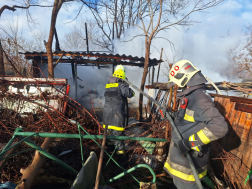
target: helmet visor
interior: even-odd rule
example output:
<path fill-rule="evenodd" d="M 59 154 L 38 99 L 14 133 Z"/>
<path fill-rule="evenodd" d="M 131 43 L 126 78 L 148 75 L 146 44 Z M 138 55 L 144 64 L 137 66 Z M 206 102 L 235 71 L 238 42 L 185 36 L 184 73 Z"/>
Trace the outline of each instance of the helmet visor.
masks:
<path fill-rule="evenodd" d="M 196 71 L 196 70 L 191 64 L 187 63 L 185 63 L 181 68 L 176 75 L 180 73 L 185 73 L 183 74 L 187 73 L 190 73 Z M 181 79 L 183 77 L 182 75 Z"/>
<path fill-rule="evenodd" d="M 184 73 L 177 73 L 174 77 L 177 79 L 181 79 L 184 75 Z"/>

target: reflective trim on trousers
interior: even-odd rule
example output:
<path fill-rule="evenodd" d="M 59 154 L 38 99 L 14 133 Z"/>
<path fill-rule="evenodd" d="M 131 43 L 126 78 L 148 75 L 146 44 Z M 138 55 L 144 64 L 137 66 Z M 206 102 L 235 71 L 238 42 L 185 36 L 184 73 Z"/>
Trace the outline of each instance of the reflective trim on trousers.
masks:
<path fill-rule="evenodd" d="M 193 175 L 189 175 L 185 173 L 184 173 L 172 168 L 168 163 L 169 162 L 165 162 L 164 168 L 165 167 L 169 172 L 169 173 L 183 180 L 188 181 L 195 181 L 195 179 Z M 207 175 L 207 168 L 206 170 L 199 174 L 198 175 L 200 179 Z"/>
<path fill-rule="evenodd" d="M 116 154 L 119 155 L 124 154 L 126 152 L 123 150 L 119 150 L 121 151 L 117 151 Z"/>
<path fill-rule="evenodd" d="M 110 125 L 108 125 L 108 129 L 110 129 L 118 131 L 124 131 L 124 128 L 123 127 L 119 127 Z M 105 130 L 105 126 L 103 123 L 103 127 Z"/>

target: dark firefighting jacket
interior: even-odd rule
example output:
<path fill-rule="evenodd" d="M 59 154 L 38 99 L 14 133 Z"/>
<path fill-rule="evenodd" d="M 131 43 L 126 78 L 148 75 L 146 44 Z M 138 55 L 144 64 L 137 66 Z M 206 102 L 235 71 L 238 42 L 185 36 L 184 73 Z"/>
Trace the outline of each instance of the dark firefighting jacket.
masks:
<path fill-rule="evenodd" d="M 210 149 L 210 142 L 216 140 L 225 136 L 228 131 L 228 126 L 224 118 L 217 109 L 214 105 L 210 96 L 204 89 L 204 84 L 200 84 L 189 88 L 180 93 L 179 98 L 184 97 L 188 99 L 188 103 L 186 109 L 179 108 L 174 121 L 179 131 L 184 139 L 189 139 L 189 137 L 193 137 L 199 142 L 202 149 L 201 154 L 196 157 L 192 157 L 193 162 L 198 173 L 199 178 L 202 179 L 207 173 L 207 166 L 209 157 Z M 173 177 L 180 179 L 185 182 L 195 182 L 194 177 L 189 165 L 187 158 L 182 156 L 179 149 L 173 144 L 178 142 L 178 139 L 174 131 L 172 131 L 172 139 L 170 144 L 169 153 L 166 161 L 164 167 L 165 170 Z M 189 153 L 193 154 L 193 149 Z"/>
<path fill-rule="evenodd" d="M 106 123 L 108 125 L 108 129 L 114 129 L 112 130 L 122 131 L 124 130 L 125 110 L 125 104 L 128 96 L 128 98 L 134 97 L 133 96 L 133 90 L 129 88 L 129 85 L 121 80 L 121 79 L 111 76 L 110 78 L 109 76 L 109 81 L 105 88 L 105 94 L 104 92 L 105 101 L 103 113 L 103 127 L 105 128 Z"/>

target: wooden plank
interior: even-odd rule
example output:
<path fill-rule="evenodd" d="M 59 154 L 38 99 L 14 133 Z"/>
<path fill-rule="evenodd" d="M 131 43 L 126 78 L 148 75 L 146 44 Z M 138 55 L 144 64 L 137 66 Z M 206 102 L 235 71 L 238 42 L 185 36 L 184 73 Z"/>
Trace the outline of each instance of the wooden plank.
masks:
<path fill-rule="evenodd" d="M 214 99 L 214 103 L 217 108 L 218 101 L 219 99 L 219 97 L 215 97 Z"/>
<path fill-rule="evenodd" d="M 215 100 L 215 104 L 217 105 L 215 105 L 217 109 L 218 109 L 221 114 L 222 114 L 221 111 L 222 102 L 224 101 L 224 98 L 218 98 L 216 102 Z"/>
<path fill-rule="evenodd" d="M 224 98 L 222 105 L 221 109 L 222 107 L 222 112 L 223 112 L 222 114 L 225 118 L 227 116 L 228 112 L 229 104 L 230 100 L 228 98 Z"/>
<path fill-rule="evenodd" d="M 252 141 L 252 114 L 245 112 L 240 109 L 235 108 L 238 102 L 232 101 L 232 99 L 223 97 L 219 95 L 215 97 L 215 102 L 216 106 L 219 110 L 222 115 L 225 116 L 227 122 L 229 126 L 229 131 L 226 136 L 219 141 L 222 147 L 227 151 L 232 153 L 238 160 L 228 160 L 224 162 L 225 170 L 229 170 L 227 172 L 228 177 L 233 181 L 231 182 L 236 182 L 239 186 L 239 188 L 247 188 L 240 181 L 244 181 L 248 171 L 249 171 L 252 166 L 252 147 L 251 149 Z"/>
<path fill-rule="evenodd" d="M 239 103 L 236 103 L 235 109 L 241 111 L 245 112 L 252 113 L 252 105 L 245 104 L 241 103 L 237 102 Z"/>
<path fill-rule="evenodd" d="M 252 157 L 251 159 L 252 154 L 252 150 L 251 146 L 247 145 L 246 146 L 246 150 L 245 148 L 246 153 L 244 154 L 243 161 L 245 163 L 246 167 L 251 168 L 252 166 Z"/>
<path fill-rule="evenodd" d="M 250 129 L 247 139 L 248 140 L 247 143 L 249 147 L 250 145 L 251 150 L 252 150 L 251 146 L 252 148 L 252 124 L 251 122 Z M 251 159 L 252 161 L 252 158 Z"/>
<path fill-rule="evenodd" d="M 248 140 L 248 137 L 250 130 L 252 120 L 251 117 L 252 117 L 250 113 L 246 113 L 246 119 L 244 124 L 244 128 L 242 133 L 241 136 L 241 140 L 245 142 L 245 144 Z"/>
<path fill-rule="evenodd" d="M 234 130 L 236 131 L 239 121 L 240 117 L 242 112 L 240 111 L 236 111 L 233 121 L 233 124 L 232 125 Z"/>
<path fill-rule="evenodd" d="M 231 102 L 231 110 L 229 116 L 228 114 L 228 118 L 230 125 L 232 125 L 235 115 L 236 111 L 234 107 L 235 107 L 236 102 Z"/>
<path fill-rule="evenodd" d="M 223 114 L 222 109 L 222 104 L 224 100 L 224 98 L 218 98 L 218 101 L 216 101 L 216 107 L 223 116 L 222 112 Z"/>
<path fill-rule="evenodd" d="M 230 123 L 232 124 L 229 131 L 229 134 L 230 132 L 229 138 L 223 147 L 227 152 L 232 151 L 232 153 L 236 154 L 237 152 L 236 153 L 238 146 L 239 148 L 240 142 L 239 144 L 240 139 L 238 135 L 236 134 L 236 130 L 238 123 L 241 113 L 241 111 L 236 111 L 234 115 L 233 122 Z"/>
<path fill-rule="evenodd" d="M 242 112 L 239 120 L 237 125 L 236 132 L 241 138 L 243 132 L 247 116 L 247 113 L 246 112 Z"/>
<path fill-rule="evenodd" d="M 248 139 L 245 143 L 244 141 L 245 146 L 243 152 L 242 162 L 245 164 L 246 168 L 251 168 L 252 166 L 252 159 L 251 157 L 252 153 L 252 149 L 250 145 L 248 145 Z M 252 114 L 248 115 L 248 118 L 245 124 L 246 126 L 244 127 L 248 127 L 248 131 L 247 140 L 249 136 L 250 135 L 248 134 L 252 132 L 251 127 L 251 121 L 252 121 L 251 119 L 252 115 L 250 115 Z M 249 170 L 245 169 L 244 174 L 245 176 Z M 247 134 L 245 133 L 244 133 L 245 135 Z"/>
<path fill-rule="evenodd" d="M 214 102 L 215 106 L 219 111 L 220 104 L 220 100 L 223 99 L 217 96 L 215 97 L 214 98 Z M 222 142 L 223 138 L 221 139 L 220 140 L 221 145 L 222 147 Z M 225 136 L 225 138 L 226 138 L 226 137 Z"/>
<path fill-rule="evenodd" d="M 228 129 L 229 131 L 226 136 L 220 140 L 220 142 L 221 146 L 225 146 L 225 144 L 229 144 L 229 141 L 231 137 L 230 137 L 232 133 L 233 132 L 229 132 L 232 131 L 233 131 L 232 124 L 233 119 L 235 114 L 235 111 L 234 106 L 235 102 L 230 102 L 230 100 L 228 99 L 226 107 L 226 112 L 227 112 L 225 117 L 226 121 L 228 124 Z M 231 118 L 231 122 L 230 120 Z"/>
<path fill-rule="evenodd" d="M 245 143 L 244 142 L 241 137 L 244 129 L 245 123 L 247 118 L 247 114 L 246 112 L 242 112 L 239 120 L 237 125 L 236 132 L 240 139 L 241 144 L 240 145 L 239 147 L 236 155 L 241 159 L 242 159 L 242 156 Z"/>
<path fill-rule="evenodd" d="M 241 97 L 230 96 L 222 95 L 214 94 L 210 94 L 211 97 L 217 97 L 228 98 L 231 100 L 229 101 L 235 102 L 239 102 L 243 103 L 252 104 L 252 99 L 245 98 Z"/>
<path fill-rule="evenodd" d="M 222 143 L 221 143 L 224 149 L 228 150 L 226 151 L 230 150 L 232 146 L 230 144 L 230 139 L 232 143 L 233 139 L 233 137 L 237 135 L 236 134 L 233 128 L 233 121 L 235 117 L 236 113 L 236 112 L 235 108 L 234 110 L 235 102 L 231 102 L 230 105 L 231 103 L 231 110 L 228 116 L 227 115 L 228 128 L 229 130 L 227 134 L 224 138 L 221 139 Z"/>
<path fill-rule="evenodd" d="M 225 114 L 226 121 L 230 121 L 227 119 L 229 119 L 230 113 L 232 110 L 232 102 L 230 102 L 230 99 L 226 98 L 227 100 L 225 107 L 226 111 L 226 116 Z"/>

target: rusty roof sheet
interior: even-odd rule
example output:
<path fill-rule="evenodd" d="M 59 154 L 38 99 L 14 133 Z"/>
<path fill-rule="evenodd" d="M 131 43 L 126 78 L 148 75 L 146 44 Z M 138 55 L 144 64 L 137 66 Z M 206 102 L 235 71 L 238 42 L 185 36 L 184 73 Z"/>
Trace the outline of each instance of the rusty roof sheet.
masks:
<path fill-rule="evenodd" d="M 83 52 L 77 51 L 79 52 L 65 51 L 61 51 L 59 52 L 55 51 L 54 53 L 53 51 L 53 56 L 61 56 L 63 53 L 63 56 L 69 56 L 78 58 L 82 58 L 84 59 L 85 57 L 90 58 L 90 57 L 103 58 L 111 58 L 120 60 L 124 60 L 137 61 L 144 62 L 145 58 L 143 57 L 138 57 L 136 56 L 134 57 L 130 55 L 124 55 L 126 54 L 121 55 L 117 54 L 96 53 L 90 52 Z M 34 51 L 32 52 L 27 52 L 23 53 L 27 59 L 32 59 L 35 57 L 46 57 L 48 53 L 44 52 L 38 52 Z M 150 59 L 148 60 L 152 63 L 160 63 L 164 61 L 160 60 L 157 60 L 155 57 L 154 59 Z"/>

